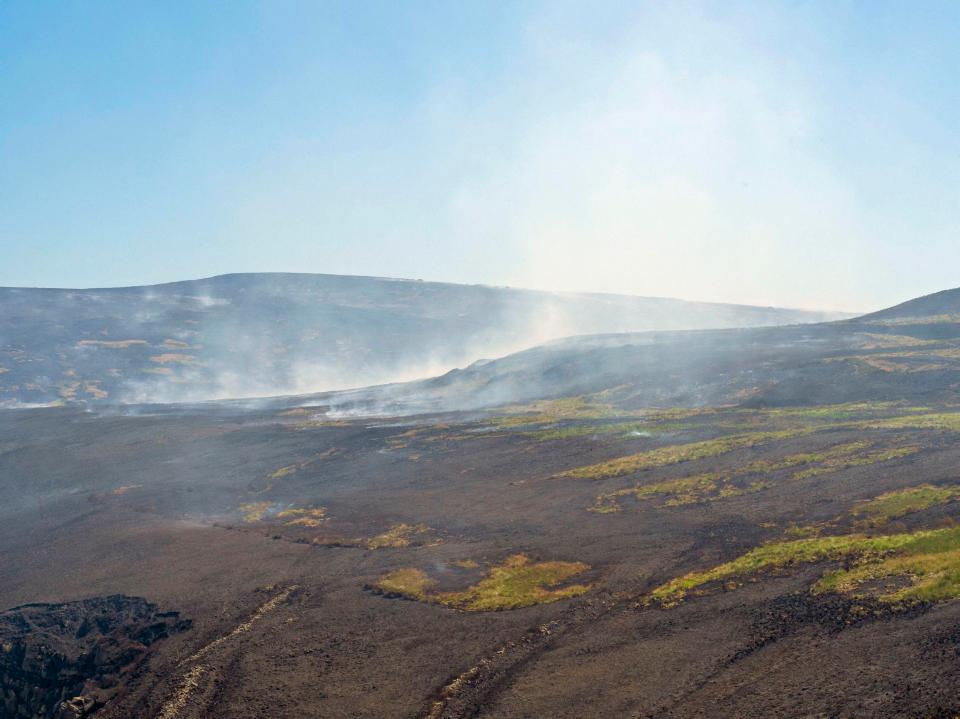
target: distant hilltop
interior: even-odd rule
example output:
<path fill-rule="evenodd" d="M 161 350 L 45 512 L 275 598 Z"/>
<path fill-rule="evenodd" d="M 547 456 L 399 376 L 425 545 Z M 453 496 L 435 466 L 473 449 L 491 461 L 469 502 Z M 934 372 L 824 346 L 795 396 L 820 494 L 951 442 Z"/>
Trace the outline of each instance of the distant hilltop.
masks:
<path fill-rule="evenodd" d="M 326 391 L 406 380 L 439 374 L 482 358 L 496 357 L 562 337 L 600 333 L 763 326 L 820 322 L 850 316 L 834 313 L 595 293 L 564 293 L 383 278 L 317 274 L 257 273 L 235 274 L 149 286 L 93 289 L 0 288 L 0 406 L 64 403 L 122 403 L 190 401 Z"/>

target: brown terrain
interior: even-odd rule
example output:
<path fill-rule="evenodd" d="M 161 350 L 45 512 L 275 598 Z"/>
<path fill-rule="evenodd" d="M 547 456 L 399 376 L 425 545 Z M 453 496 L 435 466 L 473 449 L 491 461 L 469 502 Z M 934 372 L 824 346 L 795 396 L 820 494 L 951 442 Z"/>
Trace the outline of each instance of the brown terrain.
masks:
<path fill-rule="evenodd" d="M 494 362 L 390 395 L 395 416 L 370 411 L 379 394 L 345 412 L 330 398 L 303 398 L 244 405 L 54 407 L 0 411 L 0 608 L 0 716 L 189 719 L 204 717 L 953 717 L 960 713 L 960 443 L 960 300 L 952 293 L 853 321 L 803 327 L 633 336 L 608 345 L 595 339 Z M 466 411 L 400 412 L 416 392 L 438 407 L 476 391 L 518 386 L 535 377 L 541 398 Z"/>

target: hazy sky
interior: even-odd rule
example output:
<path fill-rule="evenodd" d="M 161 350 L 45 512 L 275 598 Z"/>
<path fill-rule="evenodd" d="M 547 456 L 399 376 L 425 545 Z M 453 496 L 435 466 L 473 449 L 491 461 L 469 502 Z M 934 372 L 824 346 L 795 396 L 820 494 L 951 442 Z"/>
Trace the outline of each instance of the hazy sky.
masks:
<path fill-rule="evenodd" d="M 960 2 L 608 3 L 518 2 L 137 2 L 0 1 L 0 284 L 62 286 L 140 284 L 240 271 L 301 271 L 380 275 L 864 311 L 960 283 Z"/>

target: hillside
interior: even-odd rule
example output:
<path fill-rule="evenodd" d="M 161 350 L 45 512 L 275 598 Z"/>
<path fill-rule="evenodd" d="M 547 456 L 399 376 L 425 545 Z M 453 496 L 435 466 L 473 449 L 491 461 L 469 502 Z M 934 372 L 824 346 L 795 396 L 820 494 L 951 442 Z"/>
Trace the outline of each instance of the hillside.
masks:
<path fill-rule="evenodd" d="M 886 309 L 866 315 L 862 319 L 869 321 L 906 323 L 910 320 L 920 320 L 930 323 L 949 321 L 960 317 L 960 288 L 955 288 L 912 299 Z"/>
<path fill-rule="evenodd" d="M 960 313 L 950 313 L 945 297 L 956 303 L 960 291 L 952 290 L 882 312 L 838 322 L 778 327 L 662 332 L 626 333 L 566 338 L 494 360 L 479 362 L 430 380 L 316 396 L 313 401 L 338 413 L 400 414 L 435 411 L 470 410 L 512 403 L 603 392 L 606 399 L 624 407 L 676 406 L 691 407 L 724 405 L 779 406 L 817 402 L 851 401 L 865 394 L 879 400 L 932 399 L 939 401 L 960 400 Z"/>
<path fill-rule="evenodd" d="M 245 274 L 152 286 L 85 290 L 0 288 L 0 402 L 7 404 L 167 402 L 299 393 L 371 385 L 434 375 L 484 357 L 494 357 L 567 335 L 645 330 L 757 326 L 821 321 L 834 314 L 614 295 L 549 293 L 490 287 L 349 276 L 297 274 Z"/>
<path fill-rule="evenodd" d="M 310 396 L 153 407 L 67 406 L 0 411 L 0 676 L 6 676 L 0 716 L 193 719 L 325 717 L 449 719 L 787 717 L 956 717 L 960 604 L 960 320 L 944 317 L 938 305 L 905 321 L 873 317 L 793 327 L 629 333 L 564 339 L 419 382 Z"/>

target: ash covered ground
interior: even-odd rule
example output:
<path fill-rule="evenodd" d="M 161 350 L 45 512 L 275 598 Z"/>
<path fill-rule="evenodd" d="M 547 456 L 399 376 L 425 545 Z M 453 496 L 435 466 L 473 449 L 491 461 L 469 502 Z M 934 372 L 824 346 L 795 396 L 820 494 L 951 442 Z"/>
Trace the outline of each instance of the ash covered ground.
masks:
<path fill-rule="evenodd" d="M 30 625 L 61 627 L 46 645 L 69 682 L 19 670 L 15 716 L 178 717 L 708 717 L 727 716 L 948 717 L 960 712 L 955 679 L 960 648 L 960 395 L 960 303 L 950 292 L 859 320 L 799 327 L 571 340 L 432 381 L 357 395 L 291 398 L 249 405 L 229 404 L 21 409 L 0 412 L 0 608 L 1 667 L 12 672 Z M 456 409 L 461 398 L 485 393 L 498 405 Z M 95 621 L 117 596 L 125 597 L 109 620 Z"/>

